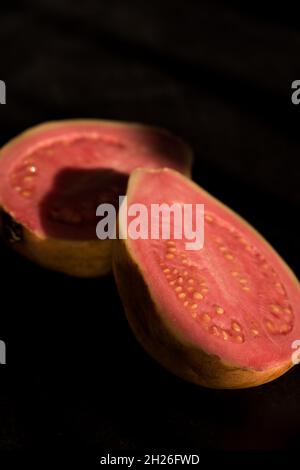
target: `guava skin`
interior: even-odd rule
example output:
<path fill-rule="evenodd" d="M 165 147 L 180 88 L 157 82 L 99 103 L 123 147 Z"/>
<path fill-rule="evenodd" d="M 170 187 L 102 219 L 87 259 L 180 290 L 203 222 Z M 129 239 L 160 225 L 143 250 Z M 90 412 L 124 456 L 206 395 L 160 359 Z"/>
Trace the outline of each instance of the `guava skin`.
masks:
<path fill-rule="evenodd" d="M 171 251 L 164 251 L 164 241 L 138 240 L 115 240 L 113 250 L 113 269 L 115 278 L 128 321 L 135 336 L 144 349 L 158 362 L 172 373 L 186 380 L 205 387 L 227 389 L 254 387 L 276 379 L 295 365 L 292 359 L 292 341 L 300 336 L 300 317 L 299 313 L 300 295 L 299 282 L 281 258 L 259 234 L 245 221 L 195 184 L 172 170 L 136 170 L 130 177 L 127 191 L 128 203 L 147 203 L 148 194 L 156 194 L 155 185 L 166 188 L 165 194 L 159 195 L 176 202 L 176 194 L 180 194 L 180 201 L 185 204 L 184 193 L 204 200 L 207 208 L 217 214 L 225 219 L 229 229 L 222 234 L 228 246 L 237 230 L 257 247 L 257 251 L 250 251 L 248 245 L 235 244 L 235 258 L 213 245 L 214 234 L 220 237 L 220 228 L 212 222 L 212 216 L 208 216 L 210 227 L 208 244 L 200 254 L 190 255 L 191 265 L 173 241 L 169 243 Z M 241 283 L 237 282 L 236 271 L 231 271 L 235 263 L 239 263 L 248 274 L 248 285 L 242 277 Z M 277 310 L 268 300 L 274 298 L 289 301 L 291 306 Z M 201 294 L 193 289 L 197 281 L 197 272 L 207 279 Z M 266 272 L 257 273 L 256 263 L 268 266 Z M 224 284 L 229 288 L 221 298 L 218 286 Z M 224 267 L 223 272 L 217 262 L 210 264 L 210 258 L 214 261 L 223 260 Z M 190 290 L 194 293 L 195 305 L 190 302 Z M 247 316 L 240 314 L 246 302 Z M 266 285 L 261 284 L 259 276 L 265 276 Z M 251 323 L 253 319 L 257 321 L 258 332 Z M 267 282 L 271 282 L 273 287 L 269 293 Z M 147 191 L 143 200 L 143 190 L 146 186 Z M 209 315 L 209 324 L 203 321 Z M 229 331 L 228 324 L 233 325 L 233 330 Z M 278 282 L 277 274 L 279 274 L 282 284 Z M 227 277 L 227 266 L 231 272 Z M 155 184 L 151 182 L 152 178 L 157 180 Z M 215 266 L 212 273 L 209 266 Z M 158 202 L 152 197 L 151 203 Z M 231 319 L 239 319 L 239 324 Z M 273 324 L 268 318 L 274 318 Z"/>
<path fill-rule="evenodd" d="M 152 165 L 151 151 L 154 155 L 153 166 L 159 165 L 160 158 L 180 168 L 186 175 L 190 175 L 192 160 L 192 154 L 188 145 L 165 131 L 138 124 L 95 120 L 73 120 L 46 123 L 28 130 L 8 143 L 0 152 L 0 201 L 2 225 L 0 232 L 7 243 L 21 255 L 46 268 L 77 277 L 96 277 L 105 275 L 111 271 L 112 240 L 99 240 L 96 236 L 96 208 L 99 203 L 106 202 L 105 197 L 116 199 L 120 195 L 124 195 L 129 174 L 135 167 L 135 155 L 129 155 L 129 162 L 126 161 L 126 154 L 122 145 L 122 138 L 130 146 L 135 144 L 134 138 L 142 148 L 144 136 L 146 140 L 144 146 L 149 153 L 144 159 L 145 165 Z M 60 164 L 60 154 L 64 160 L 64 145 L 69 153 L 68 161 L 65 168 L 52 178 L 56 178 L 58 189 L 46 194 L 42 202 L 33 210 L 30 204 L 30 196 L 35 203 L 34 196 L 28 195 L 27 187 L 18 188 L 19 194 L 8 193 L 11 189 L 7 182 L 11 173 L 15 186 L 34 177 L 40 192 L 39 178 L 44 178 L 50 164 L 53 157 Z M 74 198 L 68 194 L 70 179 L 76 189 L 76 177 L 82 185 L 87 178 L 85 191 L 89 191 L 90 183 L 97 195 L 89 209 L 90 214 L 81 208 L 82 223 L 76 225 L 76 203 L 81 203 L 80 191 L 75 192 Z M 29 147 L 37 148 L 36 154 L 40 153 L 38 147 L 53 141 L 55 145 L 41 155 L 35 157 L 37 165 L 41 165 L 36 175 L 24 176 L 24 166 L 22 162 L 17 165 L 22 155 L 25 162 Z M 90 161 L 91 157 L 84 139 L 90 139 L 93 143 L 98 136 L 99 132 L 100 146 L 98 152 L 100 156 L 99 162 L 94 158 L 95 166 Z M 71 150 L 63 141 L 69 137 L 78 134 L 78 151 L 75 144 L 71 144 Z M 17 239 L 11 236 L 13 224 L 23 235 Z M 71 217 L 71 222 L 63 227 L 61 223 L 61 217 Z M 171 148 L 178 149 L 177 160 L 172 162 Z M 55 146 L 59 139 L 64 143 L 58 151 Z M 80 167 L 79 151 L 81 151 L 84 165 Z M 72 168 L 71 151 L 77 164 Z M 60 222 L 49 217 L 50 210 Z M 120 173 L 118 167 L 124 165 L 124 171 Z M 160 138 L 162 139 L 162 154 L 159 146 Z M 54 206 L 61 204 L 60 213 Z M 63 204 L 72 205 L 66 211 Z M 46 158 L 46 169 L 43 173 L 43 166 Z M 153 148 L 151 148 L 151 136 L 153 136 Z M 136 162 L 143 165 L 143 159 Z M 107 157 L 105 153 L 108 147 L 109 153 Z M 106 187 L 102 187 L 105 178 Z M 24 194 L 23 201 L 19 195 Z M 17 168 L 14 173 L 14 164 Z M 23 215 L 29 214 L 26 219 Z M 119 133 L 121 141 L 119 146 Z"/>
<path fill-rule="evenodd" d="M 111 270 L 111 260 L 112 240 L 94 240 L 84 241 L 55 239 L 50 237 L 41 238 L 23 226 L 14 221 L 12 226 L 11 216 L 1 209 L 0 214 L 0 234 L 4 241 L 8 245 L 18 253 L 33 262 L 47 269 L 60 272 L 72 276 L 82 278 L 91 278 L 107 275 Z"/>

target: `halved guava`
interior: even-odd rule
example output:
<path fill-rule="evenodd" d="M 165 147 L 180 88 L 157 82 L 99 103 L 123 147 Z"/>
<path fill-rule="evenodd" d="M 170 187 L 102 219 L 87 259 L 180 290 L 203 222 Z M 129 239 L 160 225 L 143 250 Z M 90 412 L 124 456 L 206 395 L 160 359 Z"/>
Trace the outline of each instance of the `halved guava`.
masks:
<path fill-rule="evenodd" d="M 102 203 L 117 204 L 119 196 L 125 194 L 129 174 L 137 167 L 156 168 L 167 166 L 189 175 L 191 168 L 191 152 L 189 147 L 179 139 L 162 130 L 141 125 L 95 120 L 75 120 L 54 122 L 37 126 L 22 134 L 3 148 L 0 153 L 0 205 L 2 209 L 2 231 L 7 239 L 17 251 L 44 266 L 73 275 L 87 277 L 100 275 L 109 271 L 111 266 L 111 240 L 98 240 L 96 236 L 96 207 Z"/>
<path fill-rule="evenodd" d="M 137 203 L 146 205 L 150 218 L 151 204 L 193 204 L 204 204 L 204 247 L 194 251 L 186 249 L 187 238 L 177 239 L 173 236 L 174 220 L 171 216 L 171 235 L 166 241 L 160 232 L 159 239 L 120 239 L 115 242 L 113 261 L 115 277 L 129 322 L 138 340 L 151 355 L 169 370 L 181 377 L 198 384 L 214 388 L 239 388 L 255 386 L 274 379 L 292 367 L 295 340 L 300 344 L 300 291 L 298 281 L 284 262 L 265 240 L 246 222 L 200 187 L 178 173 L 169 169 L 153 170 L 140 170 L 134 171 L 129 181 L 127 195 L 128 208 Z M 125 233 L 127 220 L 123 216 L 120 220 L 120 232 Z M 155 219 L 154 224 L 161 224 L 161 219 Z M 135 219 L 128 217 L 129 225 Z"/>

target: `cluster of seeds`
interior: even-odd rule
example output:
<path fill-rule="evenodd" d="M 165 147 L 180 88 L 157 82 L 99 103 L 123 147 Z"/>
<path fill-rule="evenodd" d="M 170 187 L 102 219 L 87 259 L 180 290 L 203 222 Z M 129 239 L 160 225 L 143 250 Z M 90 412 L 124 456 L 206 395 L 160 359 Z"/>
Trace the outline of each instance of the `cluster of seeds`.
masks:
<path fill-rule="evenodd" d="M 205 213 L 205 221 L 211 225 L 218 224 L 218 231 L 221 236 L 210 238 L 215 243 L 220 254 L 228 264 L 229 273 L 242 291 L 249 295 L 255 295 L 258 300 L 257 312 L 262 315 L 255 318 L 247 315 L 244 328 L 233 316 L 231 312 L 227 312 L 223 306 L 212 303 L 209 294 L 209 283 L 208 278 L 191 260 L 175 241 L 166 241 L 164 257 L 159 260 L 162 271 L 174 293 L 194 320 L 213 335 L 224 341 L 231 341 L 237 343 L 244 343 L 246 339 L 246 333 L 253 338 L 258 338 L 265 335 L 287 334 L 292 330 L 294 322 L 294 315 L 285 289 L 276 271 L 267 260 L 264 255 L 234 228 L 210 213 Z M 254 285 L 250 273 L 245 271 L 243 261 L 244 257 L 246 262 L 258 275 L 258 280 Z M 237 257 L 234 248 L 238 242 L 244 249 Z"/>
<path fill-rule="evenodd" d="M 233 263 L 231 271 L 231 276 L 235 279 L 242 290 L 246 292 L 251 292 L 251 282 L 248 275 L 244 273 L 242 268 L 243 264 L 241 258 L 244 256 L 250 257 L 253 264 L 253 268 L 261 279 L 257 284 L 256 291 L 256 296 L 260 302 L 261 319 L 263 327 L 270 335 L 287 334 L 292 330 L 294 323 L 294 315 L 284 286 L 280 280 L 276 271 L 263 254 L 254 246 L 237 230 L 231 226 L 220 220 L 211 214 L 207 214 L 205 220 L 210 224 L 218 224 L 218 228 L 223 230 L 224 237 L 215 237 L 214 240 L 222 256 Z M 227 246 L 233 238 L 243 249 L 241 254 L 238 258 Z M 249 329 L 253 336 L 260 336 L 259 326 L 257 324 L 256 327 Z M 274 300 L 267 299 L 265 292 L 271 292 L 270 297 Z M 226 244 L 225 239 L 229 241 Z"/>
<path fill-rule="evenodd" d="M 232 320 L 229 328 L 224 328 L 219 325 L 222 316 L 226 314 L 225 310 L 221 305 L 211 304 L 208 297 L 209 291 L 207 282 L 199 270 L 195 273 L 195 268 L 185 253 L 178 247 L 174 241 L 171 240 L 166 242 L 164 258 L 159 260 L 160 267 L 169 285 L 178 299 L 181 301 L 184 308 L 198 324 L 209 331 L 209 333 L 225 341 L 231 341 L 237 343 L 243 343 L 245 339 L 242 326 L 236 321 Z"/>
<path fill-rule="evenodd" d="M 266 328 L 270 334 L 278 335 L 279 334 L 287 334 L 292 330 L 294 322 L 294 318 L 291 306 L 287 306 L 276 304 L 271 304 L 268 311 L 264 317 L 264 323 Z"/>
<path fill-rule="evenodd" d="M 53 161 L 59 161 L 61 158 L 62 146 L 65 157 L 81 161 L 81 155 L 84 154 L 84 163 L 92 165 L 96 157 L 100 158 L 106 147 L 120 145 L 123 149 L 123 144 L 113 139 L 91 134 L 91 135 L 71 139 L 62 139 L 37 148 L 30 153 L 24 156 L 12 170 L 9 176 L 10 184 L 15 191 L 24 199 L 31 199 L 36 193 L 37 183 L 40 172 L 41 160 L 46 167 L 53 168 Z M 49 204 L 48 213 L 49 219 L 57 222 L 64 223 L 76 226 L 77 225 L 95 222 L 95 214 L 96 208 L 104 199 L 104 202 L 111 201 L 119 189 L 117 189 L 114 194 L 113 188 L 109 188 L 109 194 L 105 195 L 102 187 L 99 195 L 94 194 L 92 201 L 90 192 L 86 199 L 82 194 L 80 201 L 69 200 L 65 200 L 61 197 L 55 200 L 51 206 Z M 93 146 L 92 152 L 90 149 L 91 141 Z M 89 152 L 86 147 L 89 144 Z M 103 196 L 107 196 L 105 200 Z"/>
<path fill-rule="evenodd" d="M 264 299 L 267 304 L 263 309 L 263 316 L 262 318 L 264 326 L 269 334 L 274 335 L 287 334 L 292 330 L 294 323 L 294 315 L 290 305 L 287 293 L 276 271 L 262 254 L 254 247 L 246 243 L 244 239 L 242 239 L 242 244 L 252 256 L 258 272 L 262 278 L 261 285 L 262 289 L 267 288 L 271 293 L 273 300 L 272 302 L 267 303 L 267 299 Z"/>
<path fill-rule="evenodd" d="M 208 292 L 208 288 L 205 280 L 200 278 L 196 280 L 195 278 L 191 276 L 190 261 L 185 253 L 176 247 L 176 243 L 173 241 L 167 241 L 166 246 L 165 259 L 160 261 L 160 265 L 168 283 L 174 291 L 175 295 L 183 302 L 183 306 L 194 311 L 198 308 L 199 304 L 204 298 Z M 185 268 L 189 265 L 189 269 Z"/>
<path fill-rule="evenodd" d="M 231 275 L 237 280 L 239 286 L 240 286 L 242 290 L 247 292 L 250 291 L 249 282 L 249 280 L 244 276 L 237 271 L 231 271 Z"/>
<path fill-rule="evenodd" d="M 224 243 L 223 239 L 220 237 L 215 237 L 215 241 L 217 245 L 218 249 L 221 254 L 226 260 L 233 261 L 235 260 L 235 256 L 234 255 L 231 251 Z"/>
<path fill-rule="evenodd" d="M 10 183 L 14 190 L 19 193 L 21 197 L 27 199 L 31 198 L 35 190 L 36 184 L 36 178 L 38 174 L 38 170 L 36 162 L 33 157 L 27 157 L 23 159 L 20 165 L 14 168 L 10 175 Z"/>

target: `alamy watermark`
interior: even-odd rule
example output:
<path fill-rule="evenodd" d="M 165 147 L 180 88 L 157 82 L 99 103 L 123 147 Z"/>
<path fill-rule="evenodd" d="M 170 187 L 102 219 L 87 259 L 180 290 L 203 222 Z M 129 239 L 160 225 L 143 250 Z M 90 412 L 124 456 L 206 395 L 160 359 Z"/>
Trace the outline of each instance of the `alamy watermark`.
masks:
<path fill-rule="evenodd" d="M 291 344 L 292 349 L 296 349 L 295 350 L 292 355 L 292 363 L 295 365 L 300 364 L 300 340 L 296 340 Z"/>
<path fill-rule="evenodd" d="M 6 104 L 6 85 L 4 81 L 2 80 L 0 80 L 0 104 Z"/>
<path fill-rule="evenodd" d="M 119 196 L 119 211 L 117 216 L 117 211 L 114 205 L 108 203 L 99 205 L 95 215 L 102 217 L 96 227 L 96 233 L 98 238 L 102 240 L 119 238 L 124 239 L 129 238 L 135 240 L 139 239 L 166 240 L 173 237 L 176 240 L 185 240 L 185 250 L 199 250 L 203 248 L 204 244 L 204 204 L 182 204 L 176 203 L 169 205 L 165 203 L 159 204 L 152 204 L 149 206 L 139 203 L 135 203 L 128 206 L 127 196 Z"/>
<path fill-rule="evenodd" d="M 6 345 L 4 341 L 0 340 L 0 365 L 2 365 L 6 364 Z"/>
<path fill-rule="evenodd" d="M 293 91 L 291 96 L 291 100 L 294 105 L 298 105 L 300 102 L 300 80 L 294 80 L 292 83 L 291 87 Z"/>

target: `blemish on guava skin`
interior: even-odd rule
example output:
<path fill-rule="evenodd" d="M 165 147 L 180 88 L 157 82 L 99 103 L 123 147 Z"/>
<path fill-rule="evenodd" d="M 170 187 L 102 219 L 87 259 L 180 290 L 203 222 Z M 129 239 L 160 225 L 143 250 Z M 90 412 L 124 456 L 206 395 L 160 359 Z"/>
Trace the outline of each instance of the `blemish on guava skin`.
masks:
<path fill-rule="evenodd" d="M 10 243 L 13 243 L 22 242 L 24 238 L 22 226 L 15 221 L 13 219 L 10 215 L 5 212 L 2 212 L 1 217 L 2 217 L 3 227 L 4 239 Z"/>

